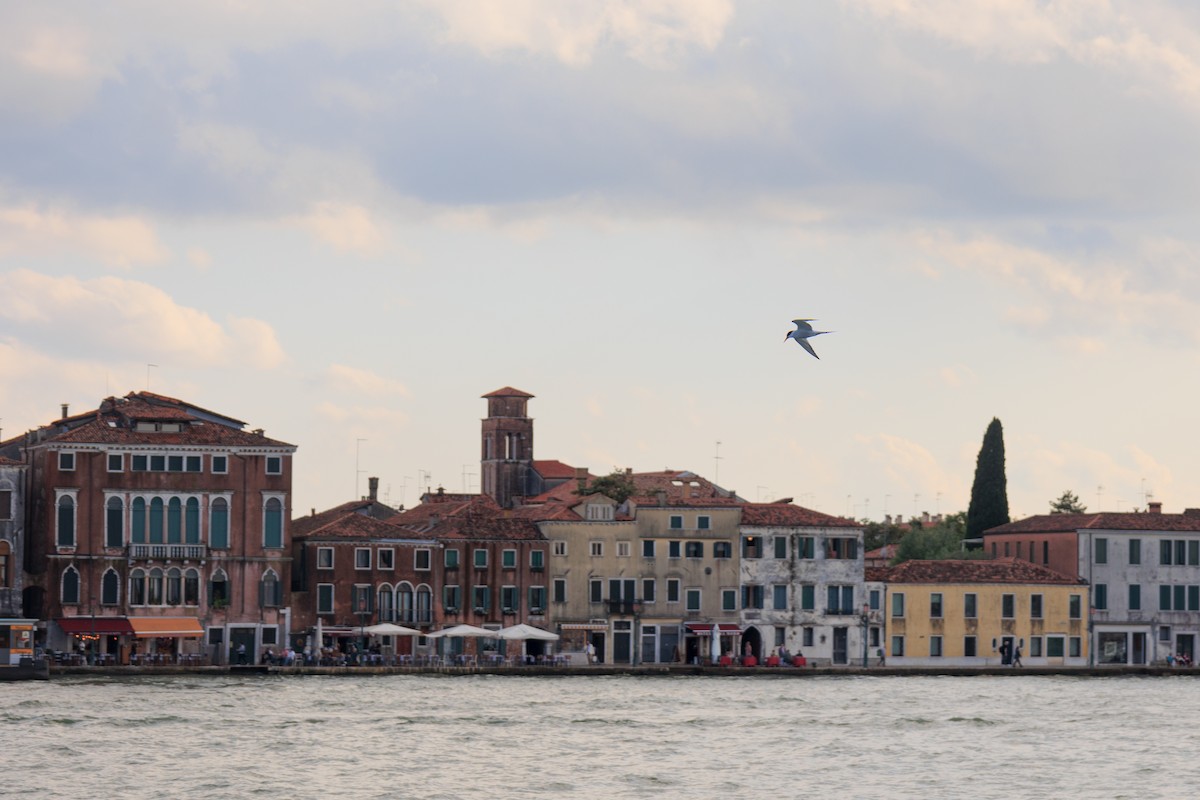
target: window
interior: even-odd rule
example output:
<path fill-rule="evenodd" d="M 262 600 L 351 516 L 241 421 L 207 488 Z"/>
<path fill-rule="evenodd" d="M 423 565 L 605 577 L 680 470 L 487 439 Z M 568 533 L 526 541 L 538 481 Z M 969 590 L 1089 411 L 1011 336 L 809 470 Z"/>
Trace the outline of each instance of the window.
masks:
<path fill-rule="evenodd" d="M 61 583 L 61 602 L 65 605 L 74 605 L 79 603 L 80 599 L 80 577 L 78 572 L 73 566 L 69 566 L 62 574 Z"/>
<path fill-rule="evenodd" d="M 228 501 L 223 498 L 217 498 L 212 501 L 210 511 L 210 530 L 209 543 L 211 548 L 223 549 L 229 547 L 229 522 Z"/>
<path fill-rule="evenodd" d="M 668 542 L 668 558 L 677 559 L 681 558 L 681 542 L 677 540 Z"/>
<path fill-rule="evenodd" d="M 418 548 L 414 550 L 414 569 L 418 571 L 427 571 L 431 569 L 431 550 L 427 548 Z M 381 562 L 378 566 L 382 569 L 391 567 L 386 567 Z M 379 553 L 382 557 L 383 550 Z"/>
<path fill-rule="evenodd" d="M 587 505 L 586 510 L 586 519 L 593 521 L 610 521 L 614 519 L 614 508 L 612 505 L 603 503 L 592 503 Z"/>
<path fill-rule="evenodd" d="M 722 611 L 734 611 L 737 609 L 736 602 L 737 600 L 736 591 L 732 589 L 722 589 Z"/>
<path fill-rule="evenodd" d="M 109 453 L 107 456 L 107 471 L 111 473 L 119 473 L 124 471 L 124 458 L 123 454 L 117 453 Z"/>
<path fill-rule="evenodd" d="M 704 543 L 699 541 L 689 541 L 685 543 L 685 554 L 687 558 L 703 558 Z"/>
<path fill-rule="evenodd" d="M 1011 594 L 1002 594 L 1002 618 L 1007 619 L 1011 619 L 1015 618 L 1015 595 Z"/>
<path fill-rule="evenodd" d="M 713 551 L 713 558 L 718 559 L 728 559 L 732 557 L 732 544 L 727 541 L 716 541 L 712 543 Z"/>
<path fill-rule="evenodd" d="M 149 507 L 149 542 L 152 544 L 161 544 L 164 540 L 164 504 L 162 498 L 155 497 L 150 500 Z"/>
<path fill-rule="evenodd" d="M 186 502 L 185 507 L 184 528 L 185 526 L 185 541 L 189 544 L 200 544 L 200 500 L 196 497 L 189 497 Z"/>
<path fill-rule="evenodd" d="M 331 547 L 317 547 L 317 569 L 333 569 L 334 565 L 334 549 Z"/>
<path fill-rule="evenodd" d="M 0 541 L 0 588 L 11 588 L 10 571 L 10 558 L 12 554 L 10 544 L 4 541 Z"/>
<path fill-rule="evenodd" d="M 211 458 L 211 470 L 213 474 L 226 474 L 228 471 L 228 457 L 224 455 L 213 455 Z"/>
<path fill-rule="evenodd" d="M 650 539 L 642 540 L 642 558 L 655 558 L 655 541 Z"/>
<path fill-rule="evenodd" d="M 283 547 L 283 503 L 278 497 L 271 497 L 266 502 L 264 510 L 264 547 L 270 549 L 278 549 Z"/>
<path fill-rule="evenodd" d="M 1095 584 L 1093 588 L 1093 605 L 1096 610 L 1107 610 L 1107 584 Z"/>
<path fill-rule="evenodd" d="M 826 539 L 826 559 L 847 559 L 852 560 L 857 558 L 857 540 L 853 538 L 839 537 Z"/>
<path fill-rule="evenodd" d="M 905 597 L 904 593 L 892 593 L 892 612 L 891 616 L 894 618 L 901 618 L 905 616 Z"/>
<path fill-rule="evenodd" d="M 186 471 L 192 473 L 198 473 L 202 471 L 202 457 L 198 455 L 188 455 L 186 458 Z"/>
<path fill-rule="evenodd" d="M 773 539 L 773 544 L 774 558 L 779 559 L 788 559 L 788 538 L 785 536 L 775 536 Z"/>
<path fill-rule="evenodd" d="M 539 614 L 544 613 L 546 606 L 546 588 L 543 586 L 531 586 L 529 589 L 529 600 L 530 612 L 533 614 Z"/>
<path fill-rule="evenodd" d="M 457 612 L 461 605 L 461 591 L 459 585 L 447 585 L 443 587 L 443 605 L 446 612 L 451 613 Z"/>
<path fill-rule="evenodd" d="M 486 568 L 488 564 L 488 550 L 483 548 L 478 548 L 473 550 L 473 563 L 475 568 L 480 569 Z"/>
<path fill-rule="evenodd" d="M 552 553 L 556 556 L 567 556 L 567 542 L 564 540 L 555 540 L 552 545 Z"/>
<path fill-rule="evenodd" d="M 881 591 L 877 589 L 873 589 L 869 591 L 869 606 L 870 610 L 879 610 L 881 602 Z"/>
<path fill-rule="evenodd" d="M 502 569 L 515 569 L 517 561 L 517 551 L 512 549 L 506 549 L 502 551 Z"/>
<path fill-rule="evenodd" d="M 163 571 L 157 567 L 149 571 L 147 586 L 147 605 L 163 605 L 164 576 Z"/>
<path fill-rule="evenodd" d="M 963 647 L 963 653 L 965 657 L 977 657 L 977 640 L 975 636 L 964 636 Z"/>
<path fill-rule="evenodd" d="M 939 635 L 932 635 L 929 640 L 930 646 L 930 657 L 942 657 L 943 653 L 943 637 Z"/>
<path fill-rule="evenodd" d="M 57 537 L 56 542 L 59 547 L 71 547 L 75 545 L 76 539 L 76 529 L 75 514 L 76 504 L 75 497 L 70 494 L 62 494 L 57 501 Z M 76 573 L 76 580 L 79 574 Z"/>
<path fill-rule="evenodd" d="M 1073 636 L 1068 639 L 1069 650 L 1068 648 L 1068 655 L 1071 657 L 1077 658 L 1081 656 L 1081 637 Z"/>
<path fill-rule="evenodd" d="M 891 656 L 896 657 L 904 657 L 904 636 L 891 636 Z"/>
<path fill-rule="evenodd" d="M 394 549 L 388 548 L 384 548 L 377 551 L 376 561 L 378 569 L 383 570 L 394 570 L 395 566 L 395 554 Z M 429 560 L 428 551 L 426 551 L 425 563 L 425 567 L 418 567 L 418 569 L 429 569 Z"/>
<path fill-rule="evenodd" d="M 971 619 L 977 617 L 977 595 L 974 593 L 964 593 L 964 618 Z"/>
<path fill-rule="evenodd" d="M 355 548 L 355 570 L 369 570 L 371 567 L 371 548 Z"/>
<path fill-rule="evenodd" d="M 182 472 L 184 465 L 184 459 L 182 455 L 170 455 L 168 458 L 168 471 L 173 472 Z"/>
<path fill-rule="evenodd" d="M 763 537 L 759 536 L 745 536 L 742 540 L 742 558 L 747 559 L 757 559 L 762 557 L 763 541 Z"/>
<path fill-rule="evenodd" d="M 1049 541 L 1043 541 L 1042 546 L 1042 563 L 1047 566 L 1049 562 Z"/>
<path fill-rule="evenodd" d="M 188 606 L 197 606 L 199 603 L 199 571 L 193 568 L 185 571 L 184 576 L 184 604 Z"/>
<path fill-rule="evenodd" d="M 458 549 L 452 548 L 444 550 L 444 567 L 447 569 L 457 569 L 459 565 L 459 558 L 460 554 Z"/>
<path fill-rule="evenodd" d="M 148 456 L 144 455 L 135 454 L 131 456 L 131 470 L 135 472 L 143 472 L 148 470 Z"/>
<path fill-rule="evenodd" d="M 930 618 L 941 618 L 943 615 L 943 598 L 941 593 L 930 593 Z"/>
<path fill-rule="evenodd" d="M 472 606 L 476 614 L 487 614 L 491 610 L 490 595 L 490 587 L 475 585 L 472 590 Z"/>
<path fill-rule="evenodd" d="M 603 602 L 603 580 L 598 578 L 593 578 L 589 580 L 589 602 L 597 604 Z"/>
<path fill-rule="evenodd" d="M 688 588 L 686 594 L 686 611 L 698 613 L 701 608 L 701 590 L 697 588 Z"/>
<path fill-rule="evenodd" d="M 1077 594 L 1071 594 L 1069 597 L 1069 619 L 1082 619 L 1081 599 L 1081 595 Z"/>
<path fill-rule="evenodd" d="M 182 590 L 181 571 L 177 568 L 170 568 L 166 574 L 166 604 L 172 606 L 177 606 L 182 604 Z"/>
<path fill-rule="evenodd" d="M 590 553 L 591 557 L 603 557 L 603 541 L 592 541 L 589 543 Z"/>
<path fill-rule="evenodd" d="M 797 557 L 801 559 L 815 559 L 815 537 L 800 537 L 798 540 Z"/>
<path fill-rule="evenodd" d="M 1041 619 L 1043 616 L 1043 594 L 1032 594 L 1030 597 L 1030 619 Z"/>
<path fill-rule="evenodd" d="M 1141 598 L 1140 585 L 1136 584 L 1130 584 L 1128 587 L 1128 608 L 1132 611 L 1136 611 L 1141 609 Z"/>
<path fill-rule="evenodd" d="M 709 530 L 711 527 L 711 517 L 704 515 L 697 517 L 697 529 L 702 530 Z"/>
<path fill-rule="evenodd" d="M 361 584 L 355 584 L 352 588 L 352 598 L 351 609 L 352 613 L 365 615 L 373 611 L 373 593 L 371 585 Z"/>
<path fill-rule="evenodd" d="M 745 609 L 762 609 L 764 606 L 764 587 L 760 585 L 744 585 L 742 588 L 742 607 Z"/>
<path fill-rule="evenodd" d="M 265 459 L 266 469 L 266 474 L 271 475 L 282 475 L 282 458 L 278 456 L 269 456 Z"/>
<path fill-rule="evenodd" d="M 1128 561 L 1130 565 L 1137 565 L 1141 564 L 1141 539 L 1130 539 L 1128 543 Z"/>
<path fill-rule="evenodd" d="M 681 583 L 680 579 L 674 578 L 667 578 L 667 603 L 680 603 Z"/>
<path fill-rule="evenodd" d="M 519 608 L 519 593 L 517 587 L 507 585 L 501 587 L 501 593 L 500 595 L 502 612 L 507 614 L 516 612 Z"/>
<path fill-rule="evenodd" d="M 617 556 L 623 558 L 628 558 L 631 554 L 631 543 L 628 541 L 617 541 Z"/>
<path fill-rule="evenodd" d="M 1048 636 L 1046 639 L 1046 656 L 1052 658 L 1059 658 L 1063 657 L 1064 651 L 1064 638 L 1061 636 Z"/>
<path fill-rule="evenodd" d="M 1166 539 L 1160 541 L 1160 565 L 1171 565 L 1173 550 L 1171 540 L 1164 540 Z"/>
<path fill-rule="evenodd" d="M 683 527 L 683 517 L 680 515 L 671 515 L 669 519 L 669 528 L 673 530 L 681 530 Z"/>
<path fill-rule="evenodd" d="M 1187 587 L 1188 603 L 1187 611 L 1196 611 L 1200 610 L 1200 586 L 1192 585 Z"/>
<path fill-rule="evenodd" d="M 1100 564 L 1107 564 L 1107 538 L 1096 538 L 1094 543 L 1095 547 L 1095 563 Z"/>
<path fill-rule="evenodd" d="M 273 570 L 268 569 L 262 576 L 260 591 L 261 606 L 270 608 L 280 606 L 282 597 L 281 589 L 281 585 L 277 575 Z"/>
<path fill-rule="evenodd" d="M 123 503 L 119 497 L 110 497 L 106 504 L 105 541 L 105 547 L 120 548 L 123 544 L 123 532 L 124 524 Z"/>
<path fill-rule="evenodd" d="M 130 573 L 129 584 L 129 591 L 128 595 L 130 605 L 140 606 L 145 604 L 145 574 L 143 570 L 139 569 L 135 569 Z"/>
<path fill-rule="evenodd" d="M 58 469 L 61 471 L 75 471 L 75 452 L 59 452 L 58 457 Z"/>
<path fill-rule="evenodd" d="M 7 520 L 12 519 L 12 490 L 0 490 L 0 520 Z"/>
<path fill-rule="evenodd" d="M 773 608 L 777 610 L 786 610 L 788 606 L 787 585 L 773 585 Z"/>
<path fill-rule="evenodd" d="M 802 628 L 802 647 L 813 647 L 815 638 L 814 633 L 814 628 L 810 626 Z"/>
<path fill-rule="evenodd" d="M 119 601 L 119 575 L 111 568 L 104 573 L 102 580 L 101 604 L 108 606 L 118 605 Z"/>
<path fill-rule="evenodd" d="M 642 602 L 646 604 L 651 604 L 655 602 L 656 598 L 656 580 L 653 578 L 647 578 L 642 580 Z"/>
<path fill-rule="evenodd" d="M 1171 587 L 1168 585 L 1160 585 L 1159 590 L 1159 611 L 1167 611 L 1171 610 Z"/>
<path fill-rule="evenodd" d="M 567 598 L 567 583 L 565 578 L 554 578 L 552 584 L 553 601 L 557 603 L 565 603 Z"/>
<path fill-rule="evenodd" d="M 152 454 L 150 457 L 150 471 L 158 472 L 162 472 L 166 471 L 166 456 L 162 454 Z"/>
<path fill-rule="evenodd" d="M 1159 626 L 1159 641 L 1169 643 L 1171 639 L 1171 630 L 1170 626 Z"/>
<path fill-rule="evenodd" d="M 801 610 L 807 611 L 811 611 L 815 610 L 815 586 L 810 584 L 801 585 Z"/>
<path fill-rule="evenodd" d="M 1043 641 L 1041 637 L 1031 637 L 1029 641 L 1029 653 L 1031 657 L 1042 657 L 1043 653 Z"/>
<path fill-rule="evenodd" d="M 1175 556 L 1174 563 L 1181 566 L 1186 563 L 1186 540 L 1175 540 Z"/>
<path fill-rule="evenodd" d="M 1174 610 L 1185 610 L 1185 599 L 1186 587 L 1182 585 L 1177 585 L 1173 587 L 1174 599 Z"/>
<path fill-rule="evenodd" d="M 854 586 L 843 586 L 829 585 L 827 589 L 827 614 L 846 615 L 855 613 L 853 596 Z"/>
<path fill-rule="evenodd" d="M 1188 540 L 1187 554 L 1188 558 L 1187 562 L 1189 566 L 1195 566 L 1200 565 L 1200 540 Z"/>
<path fill-rule="evenodd" d="M 539 572 L 544 570 L 545 550 L 530 550 L 530 567 L 532 571 Z"/>

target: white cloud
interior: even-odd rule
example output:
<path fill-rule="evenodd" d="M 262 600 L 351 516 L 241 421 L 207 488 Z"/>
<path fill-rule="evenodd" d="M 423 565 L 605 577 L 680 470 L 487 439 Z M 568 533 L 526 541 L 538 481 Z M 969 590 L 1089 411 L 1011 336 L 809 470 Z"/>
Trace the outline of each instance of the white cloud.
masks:
<path fill-rule="evenodd" d="M 249 364 L 263 369 L 277 366 L 283 359 L 283 353 L 271 327 L 262 321 L 232 317 L 224 327 L 202 311 L 176 303 L 167 293 L 146 283 L 109 277 L 86 280 L 70 277 L 50 277 L 25 269 L 0 274 L 0 295 L 7 299 L 0 307 L 0 318 L 8 321 L 19 336 L 26 335 L 75 352 L 91 352 L 105 361 L 154 358 L 182 365 Z"/>
<path fill-rule="evenodd" d="M 327 382 L 329 387 L 336 391 L 376 397 L 381 396 L 408 396 L 408 389 L 401 382 L 381 376 L 371 371 L 334 363 L 327 369 Z"/>
<path fill-rule="evenodd" d="M 368 255 L 379 251 L 385 241 L 385 236 L 372 218 L 371 212 L 361 206 L 325 202 L 316 204 L 309 214 L 294 218 L 294 222 L 320 240 L 339 250 Z"/>
<path fill-rule="evenodd" d="M 160 243 L 152 225 L 142 217 L 76 214 L 56 209 L 43 209 L 32 205 L 0 207 L 0 255 L 41 255 L 65 249 L 90 256 L 106 264 L 125 268 L 162 263 L 168 256 L 168 252 Z"/>

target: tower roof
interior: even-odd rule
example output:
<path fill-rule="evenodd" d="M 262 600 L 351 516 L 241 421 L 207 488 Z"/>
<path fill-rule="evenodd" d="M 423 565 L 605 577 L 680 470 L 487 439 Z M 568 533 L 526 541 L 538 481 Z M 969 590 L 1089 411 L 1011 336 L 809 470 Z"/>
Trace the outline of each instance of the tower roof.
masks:
<path fill-rule="evenodd" d="M 531 398 L 536 397 L 529 393 L 507 386 L 481 396 L 482 398 L 507 397 L 513 397 Z"/>

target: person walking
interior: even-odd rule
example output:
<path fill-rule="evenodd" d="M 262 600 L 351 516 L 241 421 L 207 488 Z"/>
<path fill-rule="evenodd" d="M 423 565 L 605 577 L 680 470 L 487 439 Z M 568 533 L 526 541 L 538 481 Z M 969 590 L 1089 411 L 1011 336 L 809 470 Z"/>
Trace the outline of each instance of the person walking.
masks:
<path fill-rule="evenodd" d="M 1023 667 L 1021 660 L 1021 645 L 1018 643 L 1015 648 L 1012 659 L 1012 667 Z"/>

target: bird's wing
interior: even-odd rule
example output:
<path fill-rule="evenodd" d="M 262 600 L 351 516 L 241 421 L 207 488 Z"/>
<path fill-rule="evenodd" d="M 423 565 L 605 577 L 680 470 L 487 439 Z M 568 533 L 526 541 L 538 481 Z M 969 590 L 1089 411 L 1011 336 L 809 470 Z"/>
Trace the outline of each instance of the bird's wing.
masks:
<path fill-rule="evenodd" d="M 796 339 L 797 343 L 813 356 L 819 360 L 819 356 L 818 356 L 810 343 L 805 339 Z"/>
<path fill-rule="evenodd" d="M 813 326 L 807 323 L 817 320 L 811 319 L 795 319 L 791 321 L 796 325 L 799 330 L 804 330 L 811 331 Z"/>

